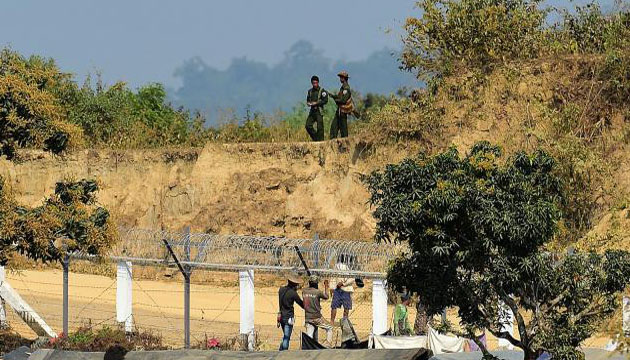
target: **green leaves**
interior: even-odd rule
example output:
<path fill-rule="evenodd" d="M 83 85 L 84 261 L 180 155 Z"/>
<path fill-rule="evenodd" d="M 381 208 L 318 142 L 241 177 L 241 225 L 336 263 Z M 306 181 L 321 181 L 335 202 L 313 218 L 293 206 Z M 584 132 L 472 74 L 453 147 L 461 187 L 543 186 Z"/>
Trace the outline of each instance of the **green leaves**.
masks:
<path fill-rule="evenodd" d="M 14 253 L 19 253 L 32 259 L 47 262 L 60 260 L 66 252 L 78 251 L 94 255 L 99 255 L 110 248 L 116 240 L 116 227 L 111 223 L 110 214 L 105 208 L 95 206 L 95 193 L 99 190 L 96 182 L 88 180 L 82 180 L 75 182 L 63 182 L 57 183 L 54 194 L 40 206 L 31 209 L 17 206 L 6 187 L 2 178 L 0 178 L 0 264 L 5 264 Z"/>
<path fill-rule="evenodd" d="M 540 9 L 540 0 L 423 0 L 417 2 L 417 6 L 422 12 L 422 18 L 408 18 L 405 26 L 406 34 L 402 56 L 403 69 L 418 71 L 419 77 L 428 80 L 434 77 L 441 77 L 449 74 L 461 64 L 476 68 L 485 68 L 509 59 L 523 59 L 536 57 L 543 41 L 543 29 L 547 11 Z"/>
<path fill-rule="evenodd" d="M 598 321 L 611 314 L 616 305 L 616 295 L 628 285 L 630 277 L 630 253 L 618 251 L 600 255 L 592 253 L 561 256 L 545 252 L 545 245 L 556 235 L 564 186 L 558 178 L 555 159 L 540 149 L 532 153 L 519 152 L 508 158 L 503 158 L 501 148 L 486 142 L 474 144 L 467 156 L 462 157 L 454 148 L 433 156 L 423 155 L 386 166 L 384 170 L 372 173 L 365 181 L 371 193 L 370 203 L 375 207 L 374 216 L 377 221 L 377 239 L 387 241 L 404 241 L 410 245 L 411 252 L 393 262 L 388 272 L 389 283 L 399 289 L 404 287 L 416 293 L 431 315 L 436 314 L 448 307 L 457 307 L 463 328 L 471 330 L 485 329 L 496 335 L 502 327 L 498 315 L 505 310 L 501 304 L 512 304 L 519 327 L 521 344 L 527 355 L 532 357 L 544 350 L 559 356 L 578 356 L 577 346 L 593 332 Z M 529 314 L 527 323 L 520 312 Z"/>

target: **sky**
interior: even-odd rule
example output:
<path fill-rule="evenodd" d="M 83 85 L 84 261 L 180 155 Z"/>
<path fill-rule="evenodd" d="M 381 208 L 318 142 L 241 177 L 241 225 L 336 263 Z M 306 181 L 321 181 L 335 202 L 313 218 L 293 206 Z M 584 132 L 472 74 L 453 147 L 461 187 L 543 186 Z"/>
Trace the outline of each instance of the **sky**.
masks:
<path fill-rule="evenodd" d="M 133 86 L 155 81 L 162 82 L 171 88 L 178 85 L 172 72 L 187 59 L 198 56 L 208 65 L 221 69 L 228 66 L 232 58 L 243 57 L 272 64 L 281 60 L 285 51 L 298 40 L 309 40 L 330 59 L 360 60 L 365 58 L 374 51 L 386 48 L 399 48 L 401 24 L 414 8 L 414 0 L 324 0 L 312 1 L 290 0 L 169 0 L 56 0 L 3 0 L 0 25 L 0 47 L 8 46 L 26 55 L 37 54 L 55 58 L 62 69 L 82 77 L 89 72 L 101 71 L 107 83 L 124 80 Z"/>
<path fill-rule="evenodd" d="M 176 88 L 180 85 L 172 72 L 186 60 L 198 55 L 207 65 L 220 69 L 227 67 L 233 58 L 245 57 L 272 65 L 282 59 L 283 53 L 299 40 L 307 40 L 323 51 L 324 55 L 334 60 L 362 60 L 373 52 L 385 48 L 398 49 L 400 45 L 401 27 L 407 16 L 420 13 L 414 8 L 415 0 L 188 0 L 2 0 L 0 28 L 0 47 L 8 46 L 26 55 L 37 54 L 55 58 L 64 71 L 75 73 L 79 81 L 89 73 L 101 72 L 108 85 L 122 79 L 134 87 L 151 82 L 163 82 L 167 87 Z M 569 1 L 549 0 L 555 5 L 568 5 Z M 600 0 L 604 6 L 609 6 L 615 0 Z M 581 4 L 589 0 L 576 0 Z"/>

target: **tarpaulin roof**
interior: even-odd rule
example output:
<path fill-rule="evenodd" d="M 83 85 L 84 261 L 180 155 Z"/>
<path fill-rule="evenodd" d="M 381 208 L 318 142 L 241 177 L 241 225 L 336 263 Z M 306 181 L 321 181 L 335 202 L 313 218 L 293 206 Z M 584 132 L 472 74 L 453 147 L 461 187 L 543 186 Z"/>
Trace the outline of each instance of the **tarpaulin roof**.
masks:
<path fill-rule="evenodd" d="M 626 359 L 623 354 L 616 352 L 611 352 L 601 349 L 585 348 L 587 349 L 582 349 L 585 354 L 586 360 L 624 360 Z M 436 355 L 431 358 L 431 360 L 482 360 L 482 352 L 463 352 L 461 353 L 448 353 Z M 500 359 L 507 360 L 523 360 L 523 351 L 491 351 L 491 353 Z"/>
<path fill-rule="evenodd" d="M 424 349 L 394 350 L 377 350 L 371 349 L 349 350 L 326 349 L 325 350 L 269 352 L 241 352 L 219 351 L 188 350 L 168 351 L 150 351 L 130 352 L 125 356 L 125 360 L 287 360 L 291 359 L 310 360 L 388 360 L 392 359 L 405 360 L 428 360 L 431 353 Z M 104 356 L 103 352 L 97 353 L 73 352 L 54 350 L 39 350 L 30 356 L 28 360 L 102 360 Z"/>

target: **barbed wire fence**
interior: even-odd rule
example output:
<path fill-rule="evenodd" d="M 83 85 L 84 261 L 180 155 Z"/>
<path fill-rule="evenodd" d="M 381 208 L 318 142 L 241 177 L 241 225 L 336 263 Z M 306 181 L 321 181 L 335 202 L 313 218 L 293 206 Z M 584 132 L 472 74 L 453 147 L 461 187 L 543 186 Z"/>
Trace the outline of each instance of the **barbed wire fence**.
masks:
<path fill-rule="evenodd" d="M 149 330 L 162 336 L 165 343 L 174 347 L 200 346 L 213 337 L 223 340 L 239 337 L 243 344 L 257 342 L 257 347 L 269 350 L 276 349 L 281 340 L 283 333 L 275 326 L 278 307 L 278 288 L 286 282 L 283 274 L 288 271 L 305 273 L 295 247 L 301 252 L 312 273 L 323 277 L 348 277 L 365 279 L 366 287 L 355 292 L 353 296 L 354 305 L 350 317 L 359 336 L 365 339 L 375 328 L 372 279 L 383 280 L 388 261 L 404 251 L 404 247 L 353 241 L 308 239 L 293 239 L 269 236 L 248 236 L 201 234 L 134 229 L 120 229 L 121 240 L 108 257 L 97 258 L 81 254 L 70 254 L 68 265 L 60 276 L 33 279 L 30 275 L 27 282 L 21 273 L 8 274 L 7 279 L 29 304 L 55 329 L 68 333 L 82 326 L 123 326 L 128 330 Z M 72 268 L 87 261 L 91 263 L 104 261 L 117 266 L 117 277 L 113 279 L 80 273 Z M 377 313 L 386 314 L 377 319 L 379 328 L 388 327 L 391 317 L 391 308 L 381 302 Z M 299 341 L 299 330 L 303 330 L 304 319 L 302 311 L 297 311 L 293 349 Z M 328 319 L 330 312 L 330 301 L 322 302 L 322 314 Z M 148 280 L 147 273 L 158 279 L 171 278 L 169 282 Z M 251 298 L 251 303 L 241 301 L 243 297 Z M 9 318 L 12 323 L 21 323 Z"/>

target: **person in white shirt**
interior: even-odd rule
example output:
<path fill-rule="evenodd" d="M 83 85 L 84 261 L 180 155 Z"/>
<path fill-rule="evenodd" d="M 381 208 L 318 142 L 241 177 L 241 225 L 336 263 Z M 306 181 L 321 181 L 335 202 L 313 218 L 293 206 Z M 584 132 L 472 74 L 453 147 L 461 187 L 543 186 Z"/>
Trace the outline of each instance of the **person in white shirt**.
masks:
<path fill-rule="evenodd" d="M 343 318 L 348 318 L 349 312 L 352 308 L 352 294 L 354 291 L 352 284 L 356 281 L 353 278 L 339 277 L 337 278 L 333 278 L 330 284 L 330 290 L 332 294 L 331 313 L 331 324 L 335 324 L 337 309 L 343 307 L 344 311 L 343 314 Z M 348 258 L 343 255 L 339 255 L 335 267 L 336 270 L 346 271 L 349 270 L 348 265 L 343 261 Z"/>

